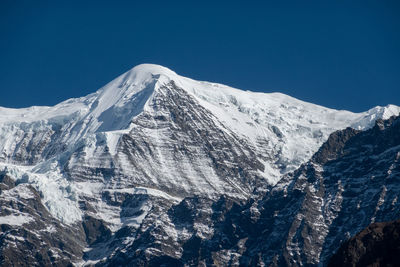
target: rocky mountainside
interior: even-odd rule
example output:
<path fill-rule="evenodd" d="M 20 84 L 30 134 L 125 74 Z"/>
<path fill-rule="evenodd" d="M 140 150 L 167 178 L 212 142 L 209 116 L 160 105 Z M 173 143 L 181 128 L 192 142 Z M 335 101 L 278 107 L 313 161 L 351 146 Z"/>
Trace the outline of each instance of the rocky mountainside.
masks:
<path fill-rule="evenodd" d="M 325 263 L 342 242 L 373 222 L 394 220 L 400 217 L 400 210 L 398 201 L 400 172 L 400 117 L 393 118 L 386 121 L 378 120 L 373 128 L 364 132 L 359 132 L 351 128 L 333 133 L 328 140 L 313 157 L 309 162 L 303 165 L 296 171 L 284 177 L 277 185 L 258 205 L 261 215 L 257 226 L 262 233 L 249 242 L 249 251 L 260 251 L 264 262 L 275 262 L 279 265 L 316 265 L 321 262 Z M 251 262 L 259 262 L 258 256 L 250 253 Z"/>
<path fill-rule="evenodd" d="M 135 231 L 135 238 L 131 244 L 115 252 L 99 265 L 130 265 L 134 266 L 155 265 L 166 262 L 173 266 L 209 266 L 213 265 L 220 266 L 271 266 L 309 266 L 326 265 L 329 259 L 344 241 L 375 221 L 386 221 L 400 218 L 400 207 L 397 199 L 400 192 L 400 167 L 398 163 L 400 156 L 400 117 L 394 117 L 385 121 L 379 120 L 373 128 L 367 131 L 359 131 L 349 128 L 333 133 L 311 160 L 294 172 L 284 176 L 261 200 L 252 199 L 242 202 L 223 196 L 216 201 L 201 197 L 189 197 L 165 211 L 147 216 L 138 230 Z M 163 213 L 161 220 L 155 219 Z"/>
<path fill-rule="evenodd" d="M 400 259 L 400 220 L 397 221 L 374 223 L 369 226 L 344 243 L 337 252 L 330 260 L 328 266 L 398 266 Z"/>
<path fill-rule="evenodd" d="M 374 221 L 395 219 L 398 214 L 395 181 L 398 176 L 398 126 L 395 119 L 384 120 L 400 112 L 398 106 L 377 107 L 363 113 L 333 110 L 301 101 L 279 93 L 269 94 L 246 92 L 218 84 L 191 80 L 160 66 L 146 64 L 137 66 L 94 93 L 82 98 L 68 100 L 53 107 L 34 107 L 23 109 L 0 108 L 0 263 L 5 266 L 44 265 L 157 265 L 161 263 L 199 265 L 219 264 L 223 265 L 269 263 L 298 265 L 323 263 L 340 242 Z"/>

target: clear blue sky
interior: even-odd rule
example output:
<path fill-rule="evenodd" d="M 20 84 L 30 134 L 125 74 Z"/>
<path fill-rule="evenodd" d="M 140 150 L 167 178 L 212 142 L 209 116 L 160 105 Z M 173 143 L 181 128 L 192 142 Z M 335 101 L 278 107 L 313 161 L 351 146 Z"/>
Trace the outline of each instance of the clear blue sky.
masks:
<path fill-rule="evenodd" d="M 18 1 L 1 0 L 0 8 L 0 106 L 11 107 L 24 107 L 34 105 L 53 105 L 68 98 L 83 96 L 96 90 L 120 74 L 141 63 L 151 63 L 164 65 L 182 75 L 196 79 L 222 83 L 246 90 L 270 92 L 278 91 L 303 100 L 334 108 L 356 111 L 364 111 L 376 105 L 400 104 L 400 1 L 194 1 Z"/>

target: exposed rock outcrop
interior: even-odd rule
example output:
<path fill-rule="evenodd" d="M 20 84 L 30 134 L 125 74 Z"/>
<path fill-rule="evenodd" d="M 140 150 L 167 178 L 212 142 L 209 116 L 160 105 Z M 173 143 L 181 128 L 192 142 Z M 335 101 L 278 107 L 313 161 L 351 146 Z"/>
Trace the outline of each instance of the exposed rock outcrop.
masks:
<path fill-rule="evenodd" d="M 398 266 L 400 262 L 400 220 L 395 221 L 374 223 L 369 226 L 344 243 L 336 253 L 330 260 L 328 266 L 377 266 L 375 267 L 384 266 Z"/>

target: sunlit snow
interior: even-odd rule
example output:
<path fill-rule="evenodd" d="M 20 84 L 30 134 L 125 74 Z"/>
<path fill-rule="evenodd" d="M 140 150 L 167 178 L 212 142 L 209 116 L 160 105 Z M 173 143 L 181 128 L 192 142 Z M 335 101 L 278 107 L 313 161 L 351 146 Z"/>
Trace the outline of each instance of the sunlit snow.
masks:
<path fill-rule="evenodd" d="M 400 113 L 400 107 L 389 105 L 385 107 L 376 107 L 366 112 L 356 113 L 331 109 L 302 101 L 280 93 L 257 93 L 235 89 L 221 84 L 197 81 L 183 77 L 162 66 L 147 64 L 141 64 L 115 79 L 96 92 L 87 96 L 65 101 L 53 107 L 32 107 L 20 109 L 0 108 L 0 170 L 6 170 L 15 180 L 33 185 L 41 194 L 43 202 L 53 216 L 65 223 L 70 224 L 80 220 L 82 215 L 78 202 L 81 197 L 91 197 L 100 199 L 101 192 L 129 190 L 132 194 L 143 193 L 167 199 L 174 202 L 181 200 L 180 196 L 170 195 L 158 188 L 114 188 L 112 184 L 95 177 L 89 181 L 78 181 L 64 176 L 62 169 L 79 163 L 82 168 L 112 169 L 118 163 L 118 175 L 123 178 L 132 172 L 129 160 L 122 154 L 118 155 L 117 148 L 122 135 L 130 132 L 132 119 L 144 112 L 153 113 L 152 100 L 162 86 L 172 81 L 190 95 L 203 107 L 211 113 L 222 131 L 233 132 L 245 140 L 252 149 L 262 154 L 276 155 L 273 160 L 264 160 L 264 171 L 260 174 L 268 184 L 275 184 L 283 174 L 295 169 L 310 158 L 333 131 L 349 127 L 362 130 L 371 127 L 378 118 L 386 119 Z M 188 160 L 182 162 L 184 176 L 180 176 L 173 172 L 172 159 L 165 158 L 165 153 L 160 149 L 158 155 L 160 167 L 157 174 L 149 176 L 155 184 L 168 180 L 170 185 L 179 186 L 188 191 L 198 189 L 198 193 L 205 193 L 200 189 L 209 184 L 216 190 L 215 194 L 223 194 L 225 185 L 209 167 L 209 160 L 198 158 L 196 167 Z M 119 227 L 121 223 L 118 218 L 118 209 L 107 205 L 99 200 L 96 207 L 104 212 L 104 218 Z M 10 158 L 22 147 L 32 146 L 32 150 L 37 151 L 37 155 L 18 155 L 22 160 L 18 162 Z M 161 131 L 149 131 L 149 136 L 156 146 L 161 148 L 164 141 Z M 28 218 L 2 217 L 4 221 L 20 224 L 28 222 Z M 200 180 L 196 175 L 200 167 L 208 180 Z M 58 140 L 53 140 L 49 137 L 54 134 L 59 134 Z M 47 144 L 51 144 L 52 150 L 46 150 Z M 44 161 L 42 154 L 50 156 Z"/>

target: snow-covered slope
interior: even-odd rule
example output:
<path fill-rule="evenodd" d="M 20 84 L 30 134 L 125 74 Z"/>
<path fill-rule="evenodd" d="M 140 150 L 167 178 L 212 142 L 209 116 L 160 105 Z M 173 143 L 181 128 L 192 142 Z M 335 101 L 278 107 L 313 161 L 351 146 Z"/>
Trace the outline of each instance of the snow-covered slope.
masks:
<path fill-rule="evenodd" d="M 0 210 L 1 240 L 5 240 L 0 247 L 0 264 L 5 253 L 16 265 L 38 260 L 35 254 L 27 255 L 23 253 L 29 247 L 41 255 L 42 265 L 66 263 L 70 262 L 93 263 L 108 257 L 116 251 L 121 251 L 135 240 L 136 231 L 148 231 L 145 221 L 150 222 L 160 231 L 171 231 L 164 235 L 157 232 L 151 234 L 157 236 L 177 236 L 186 240 L 186 230 L 177 230 L 170 218 L 171 207 L 175 205 L 185 206 L 184 198 L 200 196 L 206 199 L 201 212 L 210 213 L 214 201 L 224 194 L 235 200 L 243 200 L 262 195 L 289 173 L 310 159 L 332 132 L 349 127 L 361 130 L 370 128 L 377 119 L 399 114 L 400 106 L 377 107 L 362 113 L 335 110 L 304 102 L 279 93 L 257 93 L 235 89 L 221 84 L 197 81 L 183 77 L 162 66 L 144 64 L 136 67 L 112 81 L 96 92 L 84 97 L 65 101 L 53 107 L 33 107 L 21 109 L 0 108 L 0 204 L 8 207 Z M 203 223 L 194 226 L 202 237 L 211 234 L 207 225 Z M 42 243 L 43 239 L 51 254 L 40 254 Z"/>
<path fill-rule="evenodd" d="M 183 77 L 162 66 L 142 64 L 120 76 L 96 92 L 85 97 L 67 100 L 53 107 L 33 107 L 22 109 L 0 108 L 0 164 L 17 178 L 31 184 L 41 192 L 47 207 L 53 215 L 67 223 L 75 222 L 82 217 L 78 202 L 87 198 L 96 199 L 107 189 L 117 190 L 142 186 L 169 193 L 178 198 L 195 194 L 205 194 L 211 197 L 226 193 L 238 198 L 247 198 L 257 184 L 275 184 L 283 174 L 296 168 L 308 160 L 333 131 L 350 126 L 359 129 L 369 128 L 377 118 L 386 118 L 399 113 L 400 108 L 396 106 L 377 107 L 362 113 L 335 110 L 304 102 L 279 93 L 266 94 L 243 91 L 219 84 L 197 81 Z M 119 218 L 111 219 L 108 213 L 109 206 L 104 208 L 103 203 L 96 200 L 94 205 L 101 216 L 120 225 Z M 236 166 L 236 172 L 226 172 L 232 166 Z"/>
<path fill-rule="evenodd" d="M 257 93 L 243 91 L 219 84 L 195 81 L 178 75 L 174 72 L 162 66 L 147 64 L 142 64 L 125 73 L 94 93 L 82 98 L 68 100 L 53 107 L 33 107 L 21 109 L 0 108 L 1 137 L 0 146 L 3 161 L 31 164 L 53 156 L 61 151 L 46 151 L 37 159 L 31 155 L 25 162 L 19 156 L 24 146 L 23 139 L 38 137 L 33 134 L 40 132 L 50 134 L 60 129 L 56 142 L 64 145 L 63 149 L 74 147 L 79 141 L 96 133 L 123 130 L 128 133 L 133 118 L 144 112 L 154 113 L 152 102 L 155 96 L 160 94 L 160 88 L 172 81 L 180 88 L 186 91 L 219 121 L 226 128 L 246 139 L 257 149 L 278 152 L 279 162 L 293 169 L 311 156 L 332 131 L 350 126 L 357 129 L 363 129 L 371 127 L 377 118 L 386 119 L 399 113 L 400 108 L 396 106 L 377 107 L 362 113 L 353 113 L 346 111 L 339 111 L 304 102 L 280 93 Z M 111 149 L 115 147 L 119 133 L 109 135 L 107 143 Z M 281 177 L 274 171 L 272 177 L 268 177 L 269 182 L 275 183 Z M 45 140 L 32 140 L 41 143 Z"/>

